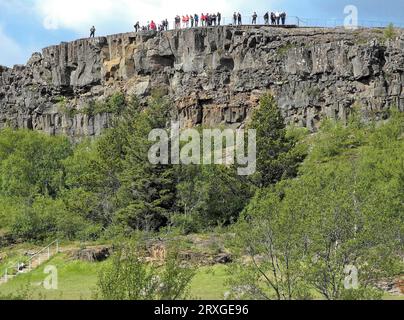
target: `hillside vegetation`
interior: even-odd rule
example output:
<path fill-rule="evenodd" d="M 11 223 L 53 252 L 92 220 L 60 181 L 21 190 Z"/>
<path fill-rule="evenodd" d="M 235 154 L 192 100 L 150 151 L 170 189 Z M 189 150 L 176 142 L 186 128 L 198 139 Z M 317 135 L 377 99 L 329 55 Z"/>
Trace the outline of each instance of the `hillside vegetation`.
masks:
<path fill-rule="evenodd" d="M 50 137 L 38 132 L 4 129 L 0 131 L 0 242 L 8 244 L 25 242 L 39 244 L 58 238 L 66 241 L 107 241 L 120 246 L 112 258 L 99 267 L 94 285 L 99 298 L 112 299 L 182 299 L 189 298 L 196 289 L 189 286 L 198 276 L 181 258 L 181 244 L 169 248 L 166 264 L 156 267 L 146 262 L 142 247 L 144 238 L 167 238 L 205 232 L 232 233 L 226 244 L 226 248 L 233 256 L 233 261 L 226 270 L 226 295 L 238 299 L 380 299 L 384 293 L 379 289 L 381 281 L 395 281 L 403 272 L 404 200 L 404 114 L 392 109 L 388 122 L 362 122 L 359 110 L 354 110 L 346 124 L 327 119 L 316 134 L 310 135 L 303 129 L 287 128 L 273 98 L 266 94 L 246 126 L 257 130 L 257 173 L 249 177 L 239 176 L 235 167 L 212 165 L 151 165 L 147 158 L 150 145 L 148 134 L 153 128 L 165 128 L 170 118 L 170 102 L 158 94 L 149 99 L 148 108 L 142 108 L 136 99 L 115 98 L 108 101 L 108 106 L 120 111 L 114 127 L 95 140 L 86 140 L 74 145 L 65 137 Z M 349 273 L 346 269 L 358 271 L 358 288 L 347 288 L 343 283 Z"/>

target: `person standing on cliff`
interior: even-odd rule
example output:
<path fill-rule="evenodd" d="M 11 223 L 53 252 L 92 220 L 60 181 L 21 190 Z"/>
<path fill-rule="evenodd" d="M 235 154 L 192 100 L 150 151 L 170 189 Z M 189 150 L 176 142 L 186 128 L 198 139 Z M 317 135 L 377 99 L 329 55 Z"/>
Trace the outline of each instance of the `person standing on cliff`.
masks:
<path fill-rule="evenodd" d="M 134 24 L 135 32 L 138 32 L 140 28 L 140 23 L 138 22 L 140 21 L 136 22 L 135 26 Z"/>
<path fill-rule="evenodd" d="M 217 26 L 217 15 L 216 14 L 212 14 L 211 16 L 212 24 L 213 26 Z"/>
<path fill-rule="evenodd" d="M 234 12 L 233 17 L 233 25 L 236 26 L 237 24 L 237 14 L 238 13 Z"/>
<path fill-rule="evenodd" d="M 271 12 L 271 24 L 274 25 L 276 24 L 276 17 L 274 12 Z"/>
<path fill-rule="evenodd" d="M 92 28 L 90 30 L 90 38 L 94 38 L 95 36 L 95 34 L 96 30 L 94 26 L 92 26 Z"/>
<path fill-rule="evenodd" d="M 242 16 L 240 12 L 237 14 L 238 25 L 241 26 L 242 24 Z"/>
<path fill-rule="evenodd" d="M 194 14 L 195 27 L 198 27 L 199 25 L 199 16 L 196 14 Z"/>
<path fill-rule="evenodd" d="M 255 25 L 257 24 L 257 18 L 258 16 L 256 12 L 254 12 L 252 16 L 252 24 Z"/>
<path fill-rule="evenodd" d="M 278 11 L 276 11 L 275 16 L 276 20 L 276 24 L 279 25 L 280 25 L 280 12 Z"/>
<path fill-rule="evenodd" d="M 195 27 L 194 26 L 194 15 L 190 14 L 192 15 L 189 15 L 191 24 L 191 28 Z"/>
<path fill-rule="evenodd" d="M 221 24 L 221 14 L 219 11 L 217 14 L 217 23 L 219 27 Z"/>
<path fill-rule="evenodd" d="M 207 26 L 207 27 L 211 26 L 211 16 L 208 12 L 205 16 L 205 26 Z"/>
<path fill-rule="evenodd" d="M 178 14 L 175 18 L 175 29 L 180 29 L 181 27 L 181 19 L 179 15 Z"/>
<path fill-rule="evenodd" d="M 282 12 L 280 15 L 281 21 L 282 21 L 282 25 L 285 25 L 286 21 L 286 16 L 287 16 L 286 12 Z"/>
<path fill-rule="evenodd" d="M 268 25 L 269 23 L 269 12 L 266 12 L 264 16 L 265 25 Z"/>

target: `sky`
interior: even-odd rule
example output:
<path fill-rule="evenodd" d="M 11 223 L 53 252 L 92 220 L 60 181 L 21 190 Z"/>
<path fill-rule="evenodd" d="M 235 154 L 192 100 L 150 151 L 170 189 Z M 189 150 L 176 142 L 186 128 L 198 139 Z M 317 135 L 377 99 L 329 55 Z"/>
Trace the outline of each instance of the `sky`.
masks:
<path fill-rule="evenodd" d="M 287 11 L 291 23 L 295 23 L 297 15 L 305 24 L 323 24 L 331 26 L 335 24 L 341 24 L 345 17 L 344 8 L 348 5 L 355 5 L 358 9 L 359 20 L 361 24 L 377 26 L 376 21 L 383 23 L 393 22 L 404 27 L 404 0 L 398 0 L 251 0 L 208 0 L 200 1 L 178 0 L 26 0 L 0 0 L 0 65 L 11 66 L 15 64 L 25 64 L 33 52 L 37 52 L 47 46 L 88 36 L 90 27 L 95 24 L 97 35 L 104 35 L 132 31 L 134 23 L 138 21 L 145 25 L 149 20 L 160 21 L 165 18 L 171 22 L 176 14 L 210 13 L 220 11 L 225 19 L 226 23 L 230 22 L 233 11 L 240 11 L 246 20 L 255 10 L 260 17 L 267 11 Z"/>

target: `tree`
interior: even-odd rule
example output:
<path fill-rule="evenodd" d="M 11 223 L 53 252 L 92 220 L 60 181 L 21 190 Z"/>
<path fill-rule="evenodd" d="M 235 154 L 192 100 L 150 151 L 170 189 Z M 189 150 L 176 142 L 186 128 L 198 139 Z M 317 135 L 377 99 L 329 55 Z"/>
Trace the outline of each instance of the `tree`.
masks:
<path fill-rule="evenodd" d="M 305 299 L 310 297 L 310 292 L 304 278 L 301 262 L 306 253 L 307 240 L 304 232 L 309 224 L 306 216 L 302 215 L 299 206 L 285 203 L 284 198 L 289 190 L 291 182 L 285 181 L 273 187 L 259 191 L 251 202 L 246 208 L 235 228 L 236 236 L 233 242 L 234 248 L 239 255 L 248 257 L 248 262 L 241 265 L 236 263 L 230 270 L 231 278 L 229 283 L 232 288 L 233 296 L 240 299 L 275 299 L 280 300 Z"/>
<path fill-rule="evenodd" d="M 176 173 L 176 169 L 173 165 L 151 164 L 148 158 L 148 152 L 150 148 L 154 143 L 148 140 L 149 133 L 154 129 L 165 129 L 167 126 L 171 109 L 170 105 L 162 96 L 155 96 L 150 99 L 148 107 L 139 113 L 136 118 L 131 121 L 130 133 L 127 137 L 127 145 L 124 149 L 125 155 L 122 163 L 123 169 L 119 176 L 121 186 L 118 192 L 118 198 L 120 209 L 117 213 L 117 220 L 135 229 L 148 230 L 156 230 L 167 224 L 169 213 L 174 210 L 176 193 L 175 189 Z"/>
<path fill-rule="evenodd" d="M 284 178 L 294 177 L 297 173 L 298 164 L 304 160 L 306 150 L 300 146 L 297 147 L 297 141 L 294 136 L 288 136 L 285 121 L 278 107 L 274 98 L 270 94 L 266 94 L 261 97 L 259 107 L 253 113 L 248 127 L 257 131 L 257 173 L 253 179 L 259 187 L 265 187 L 274 184 Z"/>
<path fill-rule="evenodd" d="M 247 254 L 252 261 L 245 266 L 237 266 L 232 287 L 239 288 L 243 280 L 248 284 L 242 291 L 249 297 L 287 299 L 301 297 L 309 288 L 313 288 L 326 299 L 357 299 L 380 298 L 381 294 L 377 287 L 379 281 L 397 276 L 402 268 L 401 256 L 403 251 L 403 180 L 404 146 L 402 138 L 404 130 L 402 114 L 394 112 L 388 123 L 379 126 L 365 125 L 356 118 L 346 126 L 336 123 L 326 122 L 314 139 L 309 155 L 301 167 L 298 178 L 282 182 L 259 193 L 246 209 L 237 225 L 237 244 L 242 255 Z M 352 267 L 358 270 L 359 289 L 344 286 L 344 280 L 348 275 L 346 270 Z"/>
<path fill-rule="evenodd" d="M 5 129 L 0 132 L 0 194 L 7 196 L 12 196 L 33 197 L 38 194 L 47 196 L 56 197 L 63 186 L 63 168 L 61 161 L 72 153 L 70 142 L 64 137 L 50 137 L 42 133 L 25 130 L 20 130 L 16 131 L 9 129 Z"/>
<path fill-rule="evenodd" d="M 214 226 L 231 224 L 237 220 L 240 213 L 248 202 L 253 193 L 253 188 L 247 179 L 239 176 L 234 168 L 217 165 L 200 165 L 198 166 L 184 166 L 181 168 L 180 179 L 177 185 L 177 204 L 185 216 L 189 218 L 192 223 L 203 228 Z"/>

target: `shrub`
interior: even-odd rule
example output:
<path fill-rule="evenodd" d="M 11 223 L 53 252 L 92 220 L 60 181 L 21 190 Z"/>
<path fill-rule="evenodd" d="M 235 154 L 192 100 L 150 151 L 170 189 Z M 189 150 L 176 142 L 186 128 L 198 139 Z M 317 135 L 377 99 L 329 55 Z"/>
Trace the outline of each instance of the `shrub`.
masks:
<path fill-rule="evenodd" d="M 396 34 L 396 33 L 393 22 L 392 24 L 391 22 L 386 29 L 384 31 L 384 38 L 387 40 L 391 40 L 395 38 Z"/>
<path fill-rule="evenodd" d="M 102 269 L 99 275 L 96 294 L 98 298 L 109 300 L 178 300 L 185 299 L 188 295 L 188 291 L 190 282 L 194 275 L 194 271 L 190 268 L 183 266 L 180 261 L 178 251 L 171 251 L 168 255 L 166 261 L 162 267 L 146 263 L 144 254 L 139 245 L 123 246 L 117 251 L 109 262 L 107 266 Z"/>

